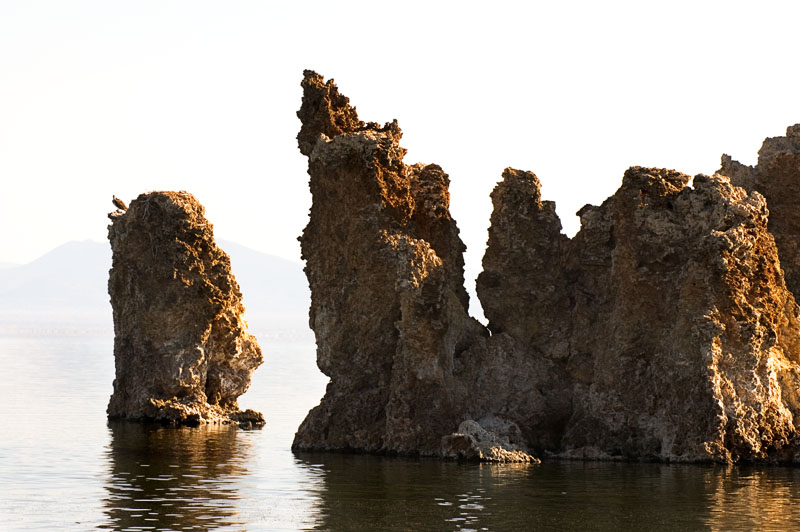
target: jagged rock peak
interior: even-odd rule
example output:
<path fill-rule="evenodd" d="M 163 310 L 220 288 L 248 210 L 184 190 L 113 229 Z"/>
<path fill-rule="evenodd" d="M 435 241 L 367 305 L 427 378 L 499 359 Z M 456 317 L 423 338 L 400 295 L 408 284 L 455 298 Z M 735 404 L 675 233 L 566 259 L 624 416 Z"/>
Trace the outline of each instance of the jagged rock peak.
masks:
<path fill-rule="evenodd" d="M 142 194 L 124 212 L 118 211 L 108 228 L 113 260 L 109 276 L 109 290 L 113 312 L 115 335 L 114 349 L 116 373 L 113 393 L 108 406 L 108 417 L 185 424 L 212 422 L 239 422 L 243 424 L 262 424 L 264 419 L 258 412 L 238 410 L 237 398 L 249 388 L 251 373 L 262 363 L 261 351 L 254 337 L 248 334 L 240 290 L 231 270 L 229 257 L 215 244 L 212 225 L 204 216 L 205 208 L 189 193 L 168 191 Z"/>
<path fill-rule="evenodd" d="M 386 124 L 382 129 L 378 124 L 373 122 L 365 123 L 359 119 L 355 108 L 349 104 L 349 98 L 341 94 L 332 78 L 326 82 L 322 76 L 311 70 L 305 70 L 301 85 L 303 89 L 303 99 L 301 107 L 297 114 L 302 123 L 302 127 L 297 137 L 299 149 L 303 155 L 309 156 L 321 135 L 329 139 L 341 135 L 362 131 L 366 129 L 391 133 L 395 141 L 399 141 L 402 134 L 396 121 Z"/>

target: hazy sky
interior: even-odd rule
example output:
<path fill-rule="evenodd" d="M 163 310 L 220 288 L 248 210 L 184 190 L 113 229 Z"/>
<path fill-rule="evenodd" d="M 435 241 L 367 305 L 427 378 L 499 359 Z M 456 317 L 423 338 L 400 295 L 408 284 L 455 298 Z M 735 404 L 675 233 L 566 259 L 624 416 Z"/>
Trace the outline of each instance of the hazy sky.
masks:
<path fill-rule="evenodd" d="M 627 166 L 665 166 L 693 174 L 716 171 L 723 151 L 751 165 L 764 137 L 782 135 L 788 125 L 800 122 L 799 2 L 606 1 L 576 2 L 270 2 L 1 0 L 0 13 L 0 262 L 27 262 L 69 239 L 105 240 L 112 193 L 128 201 L 148 190 L 179 189 L 191 191 L 206 207 L 217 236 L 272 254 L 299 260 L 297 238 L 305 224 L 310 203 L 305 159 L 296 148 L 302 72 L 307 67 L 334 78 L 365 120 L 382 122 L 397 118 L 403 131 L 408 162 L 438 163 L 450 174 L 452 210 L 469 250 L 467 258 L 471 277 L 478 270 L 491 208 L 489 193 L 507 165 L 535 172 L 542 181 L 545 199 L 554 199 L 568 235 L 578 229 L 574 213 L 585 203 L 599 203 L 615 191 Z"/>

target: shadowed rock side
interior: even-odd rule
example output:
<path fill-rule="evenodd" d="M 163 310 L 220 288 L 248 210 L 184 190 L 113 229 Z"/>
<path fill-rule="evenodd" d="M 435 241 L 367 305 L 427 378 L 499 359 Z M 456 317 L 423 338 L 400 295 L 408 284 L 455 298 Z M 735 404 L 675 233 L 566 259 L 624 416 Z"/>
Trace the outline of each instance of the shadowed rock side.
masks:
<path fill-rule="evenodd" d="M 456 361 L 466 348 L 487 331 L 467 314 L 468 298 L 463 281 L 463 245 L 456 225 L 449 213 L 449 178 L 438 165 L 404 165 L 400 130 L 396 122 L 380 126 L 359 121 L 355 111 L 333 83 L 308 70 L 303 81 L 304 99 L 298 115 L 303 124 L 298 139 L 300 150 L 309 157 L 310 186 L 313 198 L 310 220 L 300 239 L 312 296 L 309 324 L 316 334 L 318 367 L 331 379 L 321 404 L 311 411 L 296 433 L 293 448 L 311 450 L 352 450 L 387 453 L 442 455 L 442 437 L 456 432 L 462 420 L 468 392 L 454 376 Z M 473 439 L 476 454 L 480 443 Z"/>
<path fill-rule="evenodd" d="M 497 402 L 499 390 L 521 390 L 507 397 L 508 417 L 518 423 L 526 440 L 536 448 L 569 457 L 601 458 L 620 457 L 685 461 L 792 458 L 797 431 L 793 421 L 800 407 L 798 400 L 798 307 L 783 281 L 775 243 L 767 228 L 767 207 L 763 196 L 732 186 L 725 176 L 696 176 L 693 189 L 686 186 L 690 177 L 674 171 L 633 167 L 626 172 L 621 189 L 601 206 L 581 209 L 582 230 L 571 240 L 564 239 L 551 205 L 540 201 L 538 179 L 532 174 L 508 170 L 492 196 L 496 207 L 478 290 L 493 336 L 485 342 L 509 358 L 524 361 L 525 372 L 518 385 L 501 387 L 474 369 L 477 395 Z M 476 360 L 488 348 L 476 346 L 465 358 Z"/>
<path fill-rule="evenodd" d="M 800 310 L 784 281 L 777 250 L 784 252 L 778 233 L 798 234 L 780 209 L 768 219 L 767 201 L 757 190 L 767 171 L 736 167 L 736 185 L 723 175 L 690 177 L 672 170 L 633 167 L 625 173 L 621 188 L 600 206 L 587 206 L 580 210 L 582 229 L 572 240 L 563 235 L 553 202 L 542 201 L 539 180 L 531 173 L 508 168 L 492 195 L 494 207 L 482 274 L 476 283 L 490 331 L 467 316 L 467 296 L 463 286 L 463 245 L 448 210 L 448 177 L 437 165 L 404 165 L 398 124 L 363 123 L 332 82 L 306 71 L 298 143 L 308 158 L 313 205 L 301 242 L 312 295 L 310 323 L 317 337 L 318 365 L 332 379 L 320 405 L 311 411 L 297 432 L 293 448 L 432 455 L 502 461 L 529 460 L 529 451 L 573 458 L 620 458 L 686 461 L 793 460 L 798 438 L 794 420 L 800 406 Z M 775 141 L 760 154 L 774 181 L 793 191 L 798 174 L 793 128 L 789 139 Z M 786 252 L 782 265 L 788 274 L 798 262 Z M 777 244 L 767 227 L 775 227 Z"/>
<path fill-rule="evenodd" d="M 229 258 L 214 242 L 212 225 L 205 219 L 203 207 L 187 192 L 153 192 L 140 195 L 125 212 L 119 210 L 110 215 L 109 237 L 113 255 L 109 284 L 115 331 L 114 345 L 116 376 L 108 410 L 109 417 L 183 424 L 214 422 L 264 423 L 262 415 L 251 410 L 240 412 L 236 399 L 249 388 L 252 373 L 262 362 L 261 351 L 254 337 L 248 334 L 239 287 L 231 271 Z"/>

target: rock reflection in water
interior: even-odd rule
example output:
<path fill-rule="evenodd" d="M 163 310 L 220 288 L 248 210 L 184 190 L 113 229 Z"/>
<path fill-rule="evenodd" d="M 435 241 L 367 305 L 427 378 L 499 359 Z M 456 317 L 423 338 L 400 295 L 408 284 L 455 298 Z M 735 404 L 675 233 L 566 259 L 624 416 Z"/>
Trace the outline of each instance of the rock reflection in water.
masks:
<path fill-rule="evenodd" d="M 709 529 L 713 532 L 736 530 L 783 531 L 800 530 L 800 507 L 796 504 L 800 497 L 800 469 L 785 467 L 751 467 L 745 466 L 735 467 L 729 466 L 725 468 L 719 467 L 707 472 L 705 480 L 711 494 L 710 503 Z"/>
<path fill-rule="evenodd" d="M 249 472 L 245 466 L 252 452 L 246 438 L 237 437 L 238 428 L 227 425 L 208 425 L 195 428 L 179 428 L 124 422 L 109 423 L 110 443 L 108 453 L 110 472 L 105 486 L 109 496 L 104 500 L 108 522 L 104 527 L 115 529 L 204 530 L 237 525 L 245 526 L 237 521 L 236 501 L 238 497 L 236 485 Z"/>
<path fill-rule="evenodd" d="M 530 504 L 531 500 L 510 498 L 498 501 L 502 508 L 494 508 L 493 497 L 498 495 L 498 491 L 514 491 L 517 482 L 526 482 L 535 467 L 525 464 L 463 464 L 427 459 L 418 460 L 398 458 L 385 458 L 362 455 L 295 453 L 305 466 L 321 472 L 322 478 L 317 495 L 317 524 L 314 530 L 462 530 L 508 530 L 514 521 L 505 516 L 517 514 L 513 506 Z"/>
<path fill-rule="evenodd" d="M 392 459 L 364 456 L 297 453 L 297 457 L 306 467 L 319 471 L 322 479 L 317 491 L 316 530 L 409 530 L 494 531 L 511 530 L 550 531 L 573 530 L 606 531 L 631 530 L 666 531 L 704 530 L 800 530 L 800 511 L 791 507 L 800 495 L 800 471 L 787 468 L 766 468 L 750 471 L 744 466 L 730 470 L 717 466 L 622 463 L 551 462 L 540 466 L 497 464 L 463 464 L 430 460 Z"/>

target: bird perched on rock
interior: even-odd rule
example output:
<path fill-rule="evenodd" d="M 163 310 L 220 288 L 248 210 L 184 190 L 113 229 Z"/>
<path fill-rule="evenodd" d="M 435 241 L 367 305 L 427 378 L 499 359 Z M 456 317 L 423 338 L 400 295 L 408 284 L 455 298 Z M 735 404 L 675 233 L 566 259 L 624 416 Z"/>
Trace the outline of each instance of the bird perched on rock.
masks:
<path fill-rule="evenodd" d="M 127 207 L 125 203 L 114 195 L 111 197 L 113 197 L 112 202 L 114 206 L 121 210 L 126 211 Z"/>

